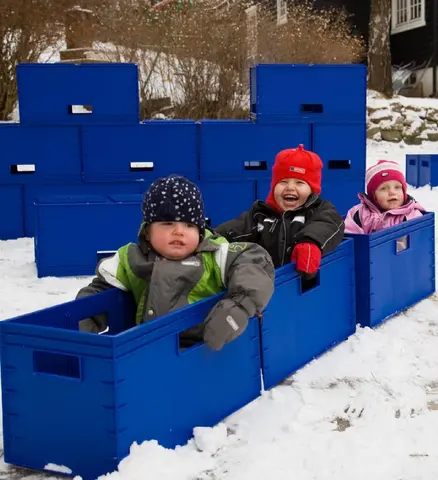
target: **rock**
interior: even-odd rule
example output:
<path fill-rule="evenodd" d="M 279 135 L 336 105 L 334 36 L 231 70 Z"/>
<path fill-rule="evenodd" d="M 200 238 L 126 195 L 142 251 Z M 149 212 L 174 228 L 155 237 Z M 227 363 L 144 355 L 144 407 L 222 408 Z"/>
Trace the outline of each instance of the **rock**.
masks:
<path fill-rule="evenodd" d="M 438 109 L 430 108 L 429 107 L 426 114 L 426 118 L 427 120 L 436 124 L 438 121 Z"/>
<path fill-rule="evenodd" d="M 428 141 L 438 141 L 438 131 L 432 131 L 430 132 L 425 132 Z"/>
<path fill-rule="evenodd" d="M 384 141 L 387 141 L 397 143 L 401 141 L 402 139 L 402 134 L 401 130 L 382 130 L 381 132 L 381 136 Z"/>
<path fill-rule="evenodd" d="M 398 102 L 394 102 L 392 103 L 391 104 L 391 110 L 394 112 L 401 113 L 403 109 L 404 108 L 402 104 Z"/>
<path fill-rule="evenodd" d="M 372 138 L 378 133 L 380 133 L 380 127 L 375 125 L 370 125 L 367 129 L 367 138 Z"/>
<path fill-rule="evenodd" d="M 373 112 L 369 114 L 369 120 L 373 123 L 379 123 L 384 120 L 392 120 L 393 116 L 392 111 L 387 108 L 383 109 L 380 109 Z"/>
<path fill-rule="evenodd" d="M 404 142 L 408 145 L 421 145 L 423 141 L 423 139 L 417 136 L 410 136 L 408 135 L 403 137 Z"/>

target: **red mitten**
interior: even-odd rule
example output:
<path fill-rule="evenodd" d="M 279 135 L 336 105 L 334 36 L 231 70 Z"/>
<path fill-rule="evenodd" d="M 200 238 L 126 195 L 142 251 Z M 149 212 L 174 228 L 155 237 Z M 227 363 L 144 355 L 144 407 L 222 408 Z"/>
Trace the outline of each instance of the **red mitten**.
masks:
<path fill-rule="evenodd" d="M 316 245 L 312 243 L 298 243 L 294 248 L 292 252 L 291 261 L 296 263 L 296 270 L 299 274 L 310 278 L 315 276 L 319 268 L 322 254 L 320 248 Z"/>

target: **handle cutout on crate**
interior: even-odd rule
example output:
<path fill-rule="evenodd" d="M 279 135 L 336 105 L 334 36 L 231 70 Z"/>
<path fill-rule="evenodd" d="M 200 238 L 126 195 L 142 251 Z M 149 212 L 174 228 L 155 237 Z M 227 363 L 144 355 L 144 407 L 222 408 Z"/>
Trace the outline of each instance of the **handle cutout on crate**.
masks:
<path fill-rule="evenodd" d="M 33 365 L 34 373 L 44 374 L 76 379 L 81 379 L 80 359 L 76 356 L 42 351 L 33 351 Z"/>
<path fill-rule="evenodd" d="M 304 113 L 315 113 L 319 114 L 323 113 L 323 104 L 301 104 L 301 112 Z"/>
<path fill-rule="evenodd" d="M 133 171 L 152 171 L 154 168 L 154 162 L 130 162 L 130 170 Z"/>
<path fill-rule="evenodd" d="M 185 331 L 178 334 L 178 348 L 179 354 L 187 354 L 201 347 L 204 343 L 203 339 L 201 338 L 196 339 L 192 338 L 189 339 L 189 331 Z M 191 327 L 194 328 L 196 327 Z"/>
<path fill-rule="evenodd" d="M 409 249 L 410 245 L 409 235 L 406 235 L 396 239 L 396 253 L 398 254 L 408 249 Z"/>
<path fill-rule="evenodd" d="M 35 164 L 13 164 L 15 165 L 10 165 L 10 173 L 13 174 L 32 174 L 36 172 L 36 168 Z"/>
<path fill-rule="evenodd" d="M 92 114 L 93 109 L 92 105 L 69 105 L 68 108 L 68 113 L 72 115 L 85 115 Z"/>
<path fill-rule="evenodd" d="M 429 167 L 429 161 L 427 160 L 422 160 L 421 162 L 421 166 L 424 167 Z"/>
<path fill-rule="evenodd" d="M 409 159 L 409 166 L 415 166 L 416 164 L 416 160 L 414 159 Z"/>
<path fill-rule="evenodd" d="M 329 160 L 328 163 L 328 169 L 335 170 L 346 170 L 351 168 L 351 161 L 349 160 Z"/>
<path fill-rule="evenodd" d="M 211 227 L 211 218 L 207 217 L 206 216 L 205 221 L 206 226 Z"/>
<path fill-rule="evenodd" d="M 265 161 L 245 161 L 244 164 L 244 169 L 247 170 L 267 170 L 267 162 Z"/>
<path fill-rule="evenodd" d="M 102 259 L 110 257 L 116 254 L 116 251 L 97 251 L 97 262 L 101 261 Z"/>
<path fill-rule="evenodd" d="M 303 294 L 313 290 L 318 287 L 320 286 L 320 272 L 318 271 L 316 276 L 312 278 L 308 278 L 302 277 L 300 279 L 300 294 Z"/>

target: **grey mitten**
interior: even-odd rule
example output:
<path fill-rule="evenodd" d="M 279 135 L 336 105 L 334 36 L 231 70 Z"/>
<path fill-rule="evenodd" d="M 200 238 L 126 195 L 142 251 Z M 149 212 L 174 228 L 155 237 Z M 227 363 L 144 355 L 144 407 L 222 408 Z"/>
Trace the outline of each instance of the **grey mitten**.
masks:
<path fill-rule="evenodd" d="M 233 298 L 225 298 L 217 303 L 213 309 L 209 313 L 205 321 L 205 327 L 203 336 L 204 342 L 214 350 L 221 350 L 223 345 L 233 340 L 242 334 L 245 330 L 248 324 L 248 319 L 253 315 L 243 306 L 241 302 L 237 303 Z M 255 308 L 249 308 L 249 310 L 255 310 Z"/>

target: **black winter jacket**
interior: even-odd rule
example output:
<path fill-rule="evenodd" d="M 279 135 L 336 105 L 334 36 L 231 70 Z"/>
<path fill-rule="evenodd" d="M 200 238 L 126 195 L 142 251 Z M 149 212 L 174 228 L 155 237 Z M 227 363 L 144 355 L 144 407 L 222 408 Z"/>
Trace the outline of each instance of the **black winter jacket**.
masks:
<path fill-rule="evenodd" d="M 226 237 L 228 241 L 253 242 L 259 244 L 269 252 L 276 268 L 286 264 L 290 263 L 292 250 L 296 244 L 307 242 L 316 244 L 324 254 L 333 250 L 343 241 L 344 229 L 344 221 L 331 203 L 322 199 L 318 195 L 312 194 L 303 206 L 293 211 L 287 211 L 282 214 L 262 201 L 255 201 L 250 210 L 242 213 L 238 218 L 226 222 L 213 229 L 219 234 Z"/>

